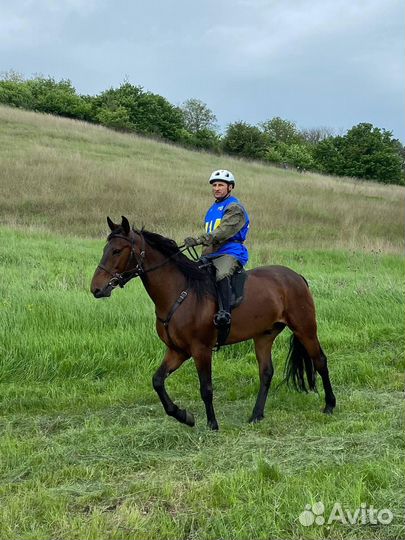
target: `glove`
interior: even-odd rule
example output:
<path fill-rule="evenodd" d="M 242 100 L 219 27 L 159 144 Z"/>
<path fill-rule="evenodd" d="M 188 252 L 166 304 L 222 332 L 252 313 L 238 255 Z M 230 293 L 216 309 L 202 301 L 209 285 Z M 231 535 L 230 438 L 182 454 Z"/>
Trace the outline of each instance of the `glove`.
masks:
<path fill-rule="evenodd" d="M 188 237 L 184 239 L 184 242 L 185 246 L 189 248 L 189 247 L 193 247 L 201 244 L 202 242 L 200 238 Z"/>

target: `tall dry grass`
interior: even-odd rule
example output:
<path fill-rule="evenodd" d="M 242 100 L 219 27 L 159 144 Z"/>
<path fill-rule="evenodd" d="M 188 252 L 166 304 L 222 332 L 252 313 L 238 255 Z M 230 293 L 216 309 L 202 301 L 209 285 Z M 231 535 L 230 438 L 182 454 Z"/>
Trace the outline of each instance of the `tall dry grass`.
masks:
<path fill-rule="evenodd" d="M 354 180 L 333 178 L 310 173 L 302 174 L 257 163 L 197 152 L 139 137 L 114 132 L 101 127 L 66 119 L 8 108 L 0 107 L 0 207 L 2 224 L 18 227 L 43 228 L 66 234 L 89 236 L 105 235 L 105 215 L 118 219 L 123 214 L 138 226 L 143 225 L 180 241 L 184 236 L 201 232 L 204 212 L 212 200 L 207 178 L 214 168 L 229 168 L 234 172 L 238 182 L 235 193 L 249 209 L 252 220 L 249 244 L 264 254 L 276 247 L 337 248 L 399 252 L 403 249 L 404 188 Z"/>

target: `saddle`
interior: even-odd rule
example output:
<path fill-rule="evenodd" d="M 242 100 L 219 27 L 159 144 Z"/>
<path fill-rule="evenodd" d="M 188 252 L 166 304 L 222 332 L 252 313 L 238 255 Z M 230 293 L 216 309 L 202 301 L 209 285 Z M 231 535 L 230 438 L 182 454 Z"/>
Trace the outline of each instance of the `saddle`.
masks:
<path fill-rule="evenodd" d="M 234 273 L 231 277 L 230 281 L 231 291 L 231 303 L 230 308 L 231 310 L 237 307 L 242 303 L 244 295 L 244 289 L 245 283 L 247 276 L 246 272 L 241 265 Z M 216 291 L 215 282 L 215 268 L 213 264 L 211 259 L 207 257 L 200 257 L 199 262 L 201 262 L 200 268 L 204 268 L 210 275 L 215 289 Z"/>

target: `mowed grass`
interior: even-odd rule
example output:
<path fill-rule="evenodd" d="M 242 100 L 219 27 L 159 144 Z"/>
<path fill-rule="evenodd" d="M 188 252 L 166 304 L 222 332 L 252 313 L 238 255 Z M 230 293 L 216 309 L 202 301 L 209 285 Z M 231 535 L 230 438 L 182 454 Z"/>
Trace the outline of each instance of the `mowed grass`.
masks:
<path fill-rule="evenodd" d="M 404 314 L 402 234 L 403 189 L 297 174 L 225 158 L 225 166 L 240 172 L 241 196 L 255 215 L 249 245 L 252 255 L 250 266 L 272 263 L 289 265 L 308 279 L 317 307 L 320 340 L 329 359 L 330 373 L 339 405 L 331 418 L 322 415 L 323 394 L 319 380 L 320 394 L 297 394 L 280 384 L 290 333 L 283 332 L 274 346 L 275 376 L 263 423 L 250 427 L 247 423 L 258 389 L 257 366 L 251 342 L 227 348 L 214 356 L 214 401 L 221 432 L 208 432 L 194 365 L 190 361 L 166 381 L 168 391 L 178 404 L 196 414 L 197 427 L 190 429 L 167 417 L 150 383 L 165 351 L 154 330 L 154 307 L 138 279 L 107 300 L 96 301 L 89 293 L 89 282 L 101 255 L 107 212 L 118 218 L 123 212 L 132 220 L 179 240 L 186 234 L 200 230 L 203 211 L 208 202 L 204 178 L 222 159 L 109 132 L 98 127 L 0 108 L 1 208 L 0 352 L 0 538 L 122 539 L 371 538 L 403 538 L 404 433 L 403 418 Z M 378 509 L 389 508 L 395 516 L 390 525 L 328 523 L 303 527 L 298 518 L 305 505 L 323 501 L 327 518 L 335 502 L 353 512 L 363 503 Z"/>
<path fill-rule="evenodd" d="M 161 360 L 164 349 L 154 331 L 153 306 L 138 280 L 105 301 L 96 301 L 89 296 L 88 285 L 101 250 L 101 241 L 57 237 L 48 233 L 26 233 L 1 230 L 2 255 L 1 312 L 1 478 L 0 537 L 5 538 L 319 538 L 399 538 L 403 532 L 403 428 L 402 421 L 403 317 L 402 262 L 391 255 L 301 251 L 301 261 L 290 251 L 277 251 L 277 261 L 295 267 L 308 278 L 317 301 L 321 341 L 329 357 L 331 376 L 339 403 L 334 417 L 325 417 L 320 411 L 324 396 L 296 394 L 282 386 L 270 394 L 265 421 L 253 427 L 246 424 L 258 386 L 256 361 L 250 343 L 225 349 L 214 357 L 215 401 L 221 432 L 208 432 L 193 363 L 189 363 L 167 381 L 169 390 L 178 403 L 196 413 L 197 426 L 191 430 L 166 417 L 151 385 L 151 376 Z M 330 509 L 337 500 L 352 510 L 364 502 L 377 508 L 390 508 L 396 517 L 390 526 L 339 525 L 305 528 L 297 521 L 306 504 L 320 500 Z M 288 344 L 286 331 L 275 346 L 276 372 L 273 389 L 280 383 Z"/>

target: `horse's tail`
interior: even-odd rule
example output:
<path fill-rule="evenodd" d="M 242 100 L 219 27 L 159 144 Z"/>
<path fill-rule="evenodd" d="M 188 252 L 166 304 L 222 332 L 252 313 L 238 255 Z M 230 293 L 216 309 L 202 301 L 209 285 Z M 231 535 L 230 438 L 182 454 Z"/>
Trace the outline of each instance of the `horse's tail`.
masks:
<path fill-rule="evenodd" d="M 291 382 L 296 391 L 308 392 L 304 378 L 304 369 L 305 371 L 309 389 L 316 391 L 316 375 L 312 361 L 305 348 L 296 336 L 293 334 L 290 341 L 290 347 L 285 366 L 284 372 L 285 380 L 289 386 Z"/>

